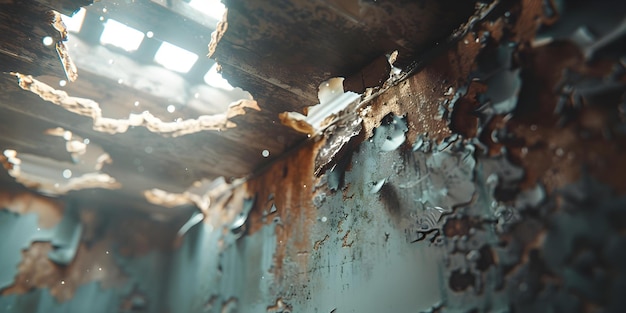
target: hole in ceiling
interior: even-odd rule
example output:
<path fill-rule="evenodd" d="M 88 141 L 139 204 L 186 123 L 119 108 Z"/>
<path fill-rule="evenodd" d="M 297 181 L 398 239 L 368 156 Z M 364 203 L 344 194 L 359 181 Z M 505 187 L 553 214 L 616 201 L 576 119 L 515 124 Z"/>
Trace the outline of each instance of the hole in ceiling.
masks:
<path fill-rule="evenodd" d="M 222 4 L 220 0 L 189 0 L 189 5 L 193 8 L 204 14 L 209 16 L 218 21 L 221 20 L 223 15 L 226 10 L 224 4 Z"/>
<path fill-rule="evenodd" d="M 85 18 L 86 12 L 87 11 L 83 8 L 79 10 L 70 17 L 71 16 L 62 15 L 62 20 L 65 25 L 68 32 L 78 33 L 81 29 Z"/>
<path fill-rule="evenodd" d="M 187 73 L 197 61 L 198 55 L 194 53 L 172 44 L 167 42 L 163 42 L 160 47 L 155 54 L 154 61 L 166 68 L 170 70 L 175 71 L 181 73 Z"/>
<path fill-rule="evenodd" d="M 235 88 L 229 84 L 227 80 L 223 78 L 221 74 L 217 72 L 218 66 L 216 62 L 203 77 L 206 84 L 210 86 L 228 91 L 231 91 Z"/>
<path fill-rule="evenodd" d="M 128 26 L 113 19 L 108 19 L 105 23 L 104 29 L 100 37 L 100 43 L 104 45 L 108 44 L 122 49 L 129 52 L 137 50 L 144 38 L 144 33 L 138 30 Z"/>

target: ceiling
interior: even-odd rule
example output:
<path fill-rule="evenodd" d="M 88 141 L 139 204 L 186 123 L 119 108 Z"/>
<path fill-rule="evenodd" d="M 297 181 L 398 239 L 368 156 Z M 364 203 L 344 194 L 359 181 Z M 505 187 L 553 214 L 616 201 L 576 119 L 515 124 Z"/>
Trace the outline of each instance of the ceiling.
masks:
<path fill-rule="evenodd" d="M 3 74 L 0 80 L 0 147 L 7 174 L 1 174 L 3 184 L 21 183 L 50 195 L 66 194 L 109 202 L 132 203 L 133 207 L 170 212 L 145 200 L 145 191 L 156 189 L 176 194 L 223 176 L 227 182 L 251 175 L 310 136 L 281 123 L 280 112 L 299 111 L 318 103 L 318 86 L 332 77 L 344 77 L 344 90 L 362 93 L 367 88 L 380 86 L 390 76 L 389 56 L 396 50 L 395 67 L 409 74 L 433 51 L 454 41 L 472 16 L 479 17 L 490 8 L 490 2 L 454 1 L 377 1 L 329 0 L 316 2 L 291 0 L 267 1 L 224 1 L 229 10 L 220 23 L 219 5 L 209 0 L 182 1 L 172 0 L 98 1 L 34 1 L 0 0 L 3 33 L 7 35 L 0 48 L 0 65 Z M 55 46 L 58 41 L 64 45 L 77 69 L 78 78 L 73 81 L 71 64 L 60 62 Z M 63 13 L 68 35 L 51 24 L 51 8 Z M 216 60 L 223 75 L 234 88 L 215 77 Z M 164 52 L 168 47 L 182 52 L 171 54 Z"/>

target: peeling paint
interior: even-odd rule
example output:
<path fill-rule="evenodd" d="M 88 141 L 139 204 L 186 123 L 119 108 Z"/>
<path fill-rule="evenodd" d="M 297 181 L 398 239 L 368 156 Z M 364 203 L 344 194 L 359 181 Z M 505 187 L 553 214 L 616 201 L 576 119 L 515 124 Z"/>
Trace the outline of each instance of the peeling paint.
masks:
<path fill-rule="evenodd" d="M 195 119 L 187 119 L 177 122 L 165 122 L 146 111 L 140 114 L 130 114 L 128 119 L 114 119 L 103 117 L 98 103 L 93 100 L 69 96 L 66 92 L 56 89 L 29 76 L 18 73 L 12 73 L 18 80 L 19 85 L 22 89 L 33 92 L 45 100 L 55 104 L 69 111 L 83 116 L 90 117 L 93 121 L 93 129 L 97 131 L 112 134 L 128 132 L 129 128 L 141 126 L 152 132 L 165 136 L 176 137 L 204 131 L 219 131 L 235 127 L 235 123 L 231 121 L 232 118 L 246 113 L 246 109 L 260 110 L 256 102 L 252 100 L 244 100 L 231 104 L 227 112 L 223 114 L 203 115 Z"/>
<path fill-rule="evenodd" d="M 57 40 L 55 44 L 56 51 L 63 67 L 63 69 L 67 78 L 70 82 L 74 82 L 78 77 L 78 72 L 77 68 L 75 64 L 72 60 L 69 54 L 68 50 L 66 46 L 63 42 L 67 40 L 67 30 L 65 25 L 62 20 L 61 15 L 59 12 L 53 10 L 48 13 L 51 17 L 51 24 L 54 29 L 57 30 L 60 36 L 60 40 Z"/>
<path fill-rule="evenodd" d="M 153 189 L 144 191 L 144 195 L 146 200 L 154 204 L 171 208 L 184 205 L 194 204 L 205 218 L 209 218 L 208 222 L 218 225 L 234 218 L 235 215 L 241 213 L 241 209 L 234 212 L 225 209 L 238 200 L 231 201 L 235 195 L 239 196 L 242 189 L 245 179 L 236 179 L 231 182 L 227 182 L 222 176 L 213 180 L 203 180 L 195 182 L 184 193 L 172 193 L 158 189 Z"/>
<path fill-rule="evenodd" d="M 140 219 L 127 219 L 111 214 L 105 243 L 85 216 L 81 215 L 82 232 L 71 218 L 45 222 L 66 231 L 46 230 L 45 243 L 33 243 L 33 229 L 42 223 L 31 213 L 20 216 L 12 212 L 41 212 L 17 203 L 0 212 L 1 233 L 14 237 L 0 251 L 11 251 L 3 261 L 20 271 L 13 287 L 2 290 L 1 306 L 43 298 L 34 312 L 86 311 L 84 299 L 99 299 L 103 312 L 141 310 L 151 312 L 588 312 L 623 312 L 626 213 L 623 150 L 624 63 L 621 49 L 618 57 L 599 54 L 587 60 L 583 48 L 557 38 L 543 44 L 531 44 L 540 25 L 555 25 L 561 9 L 557 2 L 533 0 L 479 2 L 479 12 L 453 33 L 454 42 L 441 42 L 432 57 L 411 65 L 420 70 L 366 91 L 359 103 L 338 114 L 319 137 L 312 138 L 243 180 L 203 180 L 179 194 L 153 188 L 144 194 L 150 202 L 171 207 L 192 205 L 198 208 L 185 223 L 186 214 L 168 226 L 168 234 L 160 234 Z M 50 250 L 74 250 L 76 233 L 82 237 L 65 277 L 50 259 Z M 72 264 L 93 264 L 107 259 L 114 274 L 83 278 Z M 362 8 L 393 8 L 393 4 L 379 2 L 355 5 L 330 4 L 331 11 L 316 14 L 334 16 L 337 11 L 357 15 Z M 225 45 L 227 23 L 225 18 L 214 36 Z M 19 162 L 17 151 L 5 152 L 10 168 Z M 113 257 L 100 258 L 95 254 L 114 246 Z M 368 67 L 353 76 L 364 85 Z M 32 269 L 35 260 L 42 262 L 43 274 Z M 105 284 L 112 277 L 121 278 L 115 288 Z M 81 157 L 78 144 L 67 151 Z M 35 284 L 20 281 L 40 275 Z M 310 124 L 300 127 L 311 135 Z M 213 41 L 211 55 L 218 49 Z M 399 51 L 393 58 L 405 57 Z"/>
<path fill-rule="evenodd" d="M 164 224 L 157 226 L 143 216 L 106 210 L 97 213 L 85 207 L 65 207 L 61 221 L 54 225 L 40 226 L 37 220 L 52 221 L 48 218 L 57 214 L 62 201 L 52 202 L 31 193 L 24 193 L 18 197 L 6 197 L 6 193 L 2 192 L 3 204 L 0 213 L 0 233 L 7 239 L 0 242 L 3 253 L 3 270 L 0 274 L 0 307 L 7 312 L 22 312 L 26 308 L 31 312 L 77 312 L 82 311 L 105 312 L 118 311 L 117 307 L 123 307 L 125 300 L 144 297 L 143 307 L 149 312 L 161 312 L 158 295 L 163 291 L 165 254 L 174 238 L 175 230 Z M 20 214 L 12 213 L 18 209 Z"/>
<path fill-rule="evenodd" d="M 110 157 L 105 153 L 100 154 L 96 159 L 87 160 L 76 164 L 65 162 L 60 162 L 55 160 L 28 154 L 19 154 L 13 150 L 5 150 L 4 155 L 8 167 L 7 172 L 11 176 L 19 183 L 27 187 L 49 195 L 62 195 L 74 190 L 90 189 L 95 188 L 116 189 L 121 188 L 121 184 L 108 174 L 99 172 L 104 163 L 111 162 Z M 95 148 L 97 155 L 99 149 Z"/>

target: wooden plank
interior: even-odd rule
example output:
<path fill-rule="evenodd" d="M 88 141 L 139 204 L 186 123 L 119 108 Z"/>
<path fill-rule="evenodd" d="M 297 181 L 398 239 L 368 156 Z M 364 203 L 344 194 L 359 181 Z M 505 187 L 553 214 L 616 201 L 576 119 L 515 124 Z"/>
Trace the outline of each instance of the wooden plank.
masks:
<path fill-rule="evenodd" d="M 298 104 L 289 103 L 289 96 L 283 100 L 289 105 L 297 107 L 317 104 L 317 90 L 320 83 L 332 77 L 349 77 L 357 73 L 377 58 L 399 49 L 401 64 L 407 64 L 439 40 L 443 40 L 456 28 L 466 21 L 474 11 L 474 1 L 382 1 L 372 2 L 350 1 L 329 1 L 319 2 L 292 0 L 281 0 L 272 2 L 249 0 L 225 1 L 228 11 L 225 21 L 219 26 L 210 48 L 210 56 L 221 64 L 225 75 L 233 85 L 241 87 L 260 99 L 268 98 L 273 91 L 261 88 L 264 84 L 252 81 L 261 80 L 293 94 L 300 99 Z"/>

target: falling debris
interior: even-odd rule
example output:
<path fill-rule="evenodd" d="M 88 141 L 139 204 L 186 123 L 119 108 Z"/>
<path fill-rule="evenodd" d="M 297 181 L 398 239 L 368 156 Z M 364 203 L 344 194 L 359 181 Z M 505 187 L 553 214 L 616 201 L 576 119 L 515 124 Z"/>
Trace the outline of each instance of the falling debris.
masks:
<path fill-rule="evenodd" d="M 372 183 L 372 188 L 371 186 L 370 193 L 373 194 L 378 193 L 385 183 L 386 181 L 386 179 L 382 179 L 375 183 Z"/>
<path fill-rule="evenodd" d="M 246 114 L 246 109 L 260 110 L 256 102 L 252 100 L 241 100 L 235 103 L 231 104 L 227 112 L 223 114 L 207 115 L 200 116 L 196 119 L 189 119 L 176 122 L 165 122 L 146 111 L 140 114 L 130 114 L 129 119 L 115 119 L 103 117 L 98 103 L 93 100 L 69 96 L 65 91 L 58 90 L 29 76 L 18 73 L 11 73 L 17 77 L 19 85 L 22 89 L 30 91 L 38 95 L 43 99 L 60 106 L 69 111 L 84 116 L 91 117 L 93 121 L 93 129 L 100 132 L 114 134 L 127 132 L 129 128 L 142 126 L 152 132 L 169 137 L 176 137 L 208 130 L 220 131 L 237 126 L 230 119 L 236 116 Z"/>
<path fill-rule="evenodd" d="M 354 136 L 355 137 L 361 133 L 363 128 L 362 123 L 362 118 L 358 115 L 349 115 L 348 118 L 328 128 L 324 132 L 324 136 L 326 139 L 324 146 L 320 149 L 315 159 L 315 175 L 319 176 L 326 170 L 334 167 L 339 159 L 351 148 L 349 144 Z"/>
<path fill-rule="evenodd" d="M 279 114 L 279 118 L 282 124 L 291 128 L 299 132 L 307 134 L 311 136 L 315 135 L 316 131 L 312 125 L 307 122 L 306 117 L 302 115 L 295 112 L 284 112 Z"/>
<path fill-rule="evenodd" d="M 61 13 L 57 12 L 58 11 L 51 10 L 49 13 L 51 21 L 51 24 L 54 29 L 57 30 L 60 36 L 60 40 L 65 41 L 67 40 L 67 30 L 66 26 L 63 22 Z"/>
<path fill-rule="evenodd" d="M 5 166 L 9 175 L 23 185 L 49 195 L 61 195 L 73 190 L 89 189 L 94 188 L 116 189 L 122 187 L 114 178 L 105 173 L 99 172 L 104 164 L 112 162 L 109 155 L 94 145 L 95 154 L 91 152 L 87 153 L 85 148 L 78 144 L 73 144 L 68 140 L 67 148 L 74 158 L 76 154 L 75 163 L 69 163 L 29 154 L 19 154 L 14 150 L 4 150 Z M 79 157 L 82 153 L 90 158 Z"/>
<path fill-rule="evenodd" d="M 66 141 L 65 147 L 73 162 L 65 162 L 30 154 L 18 152 L 10 149 L 4 150 L 5 166 L 9 175 L 23 185 L 49 195 L 61 195 L 73 190 L 89 189 L 94 188 L 117 189 L 122 186 L 114 178 L 105 173 L 100 172 L 105 164 L 113 163 L 111 157 L 101 147 L 82 138 L 63 128 L 56 128 L 45 131 L 46 135 L 61 137 Z"/>
<path fill-rule="evenodd" d="M 179 236 L 184 236 L 191 228 L 199 223 L 204 219 L 204 215 L 201 212 L 195 211 L 192 215 L 179 230 L 177 234 Z"/>
<path fill-rule="evenodd" d="M 359 94 L 352 92 L 344 92 L 343 82 L 344 78 L 336 77 L 323 82 L 319 85 L 318 94 L 319 104 L 305 108 L 306 115 L 296 112 L 284 112 L 279 114 L 280 119 L 283 124 L 303 133 L 313 135 L 326 128 L 333 123 L 338 120 L 340 115 L 346 116 L 340 113 L 360 99 Z"/>
<path fill-rule="evenodd" d="M 56 45 L 55 47 L 60 60 L 67 78 L 70 82 L 74 82 L 78 77 L 78 73 L 77 68 L 75 64 L 72 60 L 68 52 L 67 48 L 63 42 L 67 40 L 67 29 L 65 25 L 62 20 L 61 14 L 55 10 L 49 12 L 51 20 L 51 24 L 54 29 L 58 31 L 60 39 L 56 41 Z"/>
<path fill-rule="evenodd" d="M 235 197 L 236 194 L 240 195 L 243 190 L 240 186 L 244 183 L 244 179 L 237 179 L 229 183 L 222 177 L 212 180 L 205 179 L 196 182 L 183 193 L 172 193 L 159 189 L 153 189 L 144 191 L 144 196 L 148 202 L 157 205 L 171 208 L 186 205 L 194 205 L 199 209 L 200 217 L 196 214 L 192 215 L 186 224 L 182 227 L 178 234 L 182 235 L 201 220 L 218 227 L 234 220 L 245 210 L 245 204 L 240 197 Z"/>
<path fill-rule="evenodd" d="M 52 129 L 48 129 L 45 134 L 53 136 L 62 137 L 66 142 L 66 149 L 75 164 L 83 165 L 92 168 L 97 171 L 101 170 L 104 164 L 111 164 L 112 160 L 109 154 L 104 151 L 103 148 L 96 144 L 92 143 L 88 140 L 74 134 L 70 131 L 59 127 Z"/>

